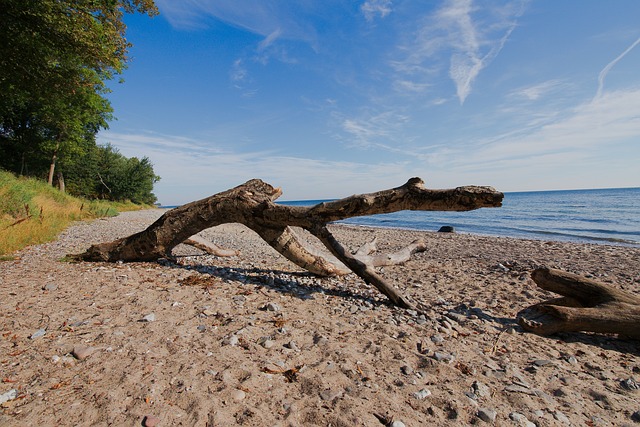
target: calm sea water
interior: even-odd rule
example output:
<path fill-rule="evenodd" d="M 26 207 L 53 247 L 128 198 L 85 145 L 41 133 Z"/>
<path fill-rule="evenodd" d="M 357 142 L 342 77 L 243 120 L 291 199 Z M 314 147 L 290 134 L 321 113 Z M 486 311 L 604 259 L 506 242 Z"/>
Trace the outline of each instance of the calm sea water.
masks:
<path fill-rule="evenodd" d="M 640 247 L 640 187 L 619 189 L 575 190 L 505 193 L 502 208 L 487 208 L 466 212 L 424 212 L 408 211 L 354 218 L 339 222 L 348 224 L 421 230 L 436 231 L 443 225 L 454 226 L 457 232 L 485 235 L 545 240 L 582 242 L 625 245 Z M 300 201 L 282 202 L 282 204 L 305 206 L 317 204 L 325 200 Z"/>

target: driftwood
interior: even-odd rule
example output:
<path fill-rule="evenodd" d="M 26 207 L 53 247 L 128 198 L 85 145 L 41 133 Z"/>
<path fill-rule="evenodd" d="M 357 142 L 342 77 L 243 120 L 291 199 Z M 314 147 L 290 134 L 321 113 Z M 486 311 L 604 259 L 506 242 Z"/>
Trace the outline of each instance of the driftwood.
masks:
<path fill-rule="evenodd" d="M 555 269 L 543 268 L 535 270 L 532 274 L 532 279 L 541 288 L 564 296 L 534 305 L 518 313 L 518 322 L 525 330 L 542 335 L 548 335 L 560 332 L 584 331 L 602 333 L 613 333 L 632 338 L 640 339 L 640 298 L 591 279 Z"/>
<path fill-rule="evenodd" d="M 409 210 L 434 211 L 466 211 L 484 207 L 500 207 L 504 195 L 490 187 L 469 186 L 445 190 L 431 190 L 424 188 L 421 178 L 413 178 L 400 187 L 368 194 L 357 195 L 308 207 L 278 205 L 273 202 L 282 194 L 281 190 L 257 179 L 251 180 L 237 187 L 168 211 L 144 231 L 112 242 L 93 245 L 83 254 L 71 256 L 79 260 L 115 262 L 150 261 L 169 256 L 172 249 L 204 229 L 227 223 L 241 223 L 255 231 L 264 240 L 293 263 L 313 273 L 321 275 L 335 275 L 344 273 L 344 267 L 335 265 L 313 251 L 298 236 L 292 227 L 299 227 L 308 231 L 322 242 L 336 258 L 351 270 L 383 293 L 396 305 L 407 308 L 413 308 L 412 304 L 374 271 L 373 265 L 383 261 L 378 257 L 371 257 L 366 248 L 355 255 L 348 252 L 335 238 L 326 226 L 330 222 L 352 217 Z M 419 242 L 387 258 L 388 262 L 404 259 L 414 251 L 422 249 Z"/>

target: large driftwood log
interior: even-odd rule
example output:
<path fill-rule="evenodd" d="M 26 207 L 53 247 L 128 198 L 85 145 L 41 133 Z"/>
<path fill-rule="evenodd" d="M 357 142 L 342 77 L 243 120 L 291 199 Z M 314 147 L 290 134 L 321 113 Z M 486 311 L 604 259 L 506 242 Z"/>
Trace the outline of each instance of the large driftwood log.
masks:
<path fill-rule="evenodd" d="M 562 297 L 546 301 L 527 308 L 518 313 L 518 322 L 525 330 L 542 335 L 548 335 L 559 332 L 587 331 L 601 333 L 613 333 L 632 338 L 640 339 L 640 298 L 591 279 L 559 270 L 544 268 L 539 268 L 532 273 L 532 279 L 541 288 L 562 295 Z"/>
<path fill-rule="evenodd" d="M 144 231 L 112 242 L 93 245 L 84 253 L 72 257 L 87 261 L 150 261 L 169 256 L 172 249 L 202 230 L 226 223 L 240 223 L 252 229 L 280 253 L 297 265 L 313 273 L 324 275 L 343 274 L 345 269 L 331 263 L 308 248 L 291 227 L 303 228 L 319 239 L 337 259 L 369 283 L 375 286 L 397 305 L 408 308 L 412 307 L 411 303 L 375 272 L 371 265 L 376 261 L 361 254 L 353 256 L 340 244 L 326 227 L 327 223 L 352 217 L 409 210 L 436 211 L 466 211 L 484 207 L 500 207 L 504 195 L 490 187 L 469 186 L 445 190 L 431 190 L 424 188 L 421 178 L 412 178 L 405 184 L 399 187 L 374 193 L 358 195 L 309 207 L 278 205 L 273 202 L 282 194 L 281 190 L 257 179 L 251 180 L 237 187 L 168 211 Z M 412 249 L 419 250 L 419 244 Z"/>

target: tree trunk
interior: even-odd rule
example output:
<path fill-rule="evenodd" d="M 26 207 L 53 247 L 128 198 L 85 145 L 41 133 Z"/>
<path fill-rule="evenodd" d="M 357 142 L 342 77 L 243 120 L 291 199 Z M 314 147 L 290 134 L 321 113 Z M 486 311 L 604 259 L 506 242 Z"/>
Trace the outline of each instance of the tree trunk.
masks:
<path fill-rule="evenodd" d="M 640 339 L 640 298 L 591 279 L 558 270 L 546 268 L 536 269 L 532 274 L 532 279 L 541 288 L 564 296 L 546 301 L 527 308 L 518 313 L 518 322 L 525 330 L 542 335 L 548 335 L 559 332 L 567 332 L 582 331 L 604 333 L 613 333 L 633 338 Z"/>
<path fill-rule="evenodd" d="M 57 172 L 58 187 L 60 191 L 60 192 L 65 193 L 66 190 L 65 185 L 63 173 L 60 171 Z"/>
<path fill-rule="evenodd" d="M 128 237 L 111 242 L 94 245 L 84 253 L 72 257 L 87 261 L 150 261 L 169 256 L 172 248 L 204 229 L 227 223 L 240 223 L 254 230 L 269 244 L 288 259 L 304 269 L 320 275 L 344 274 L 344 268 L 333 264 L 320 255 L 313 253 L 293 231 L 292 227 L 304 228 L 319 239 L 337 259 L 369 283 L 373 284 L 396 304 L 403 307 L 412 307 L 410 303 L 374 271 L 368 259 L 363 261 L 348 252 L 334 237 L 326 227 L 328 222 L 359 216 L 394 212 L 404 210 L 439 211 L 465 211 L 485 207 L 500 207 L 504 195 L 490 187 L 469 186 L 446 190 L 425 190 L 421 178 L 412 178 L 405 184 L 399 187 L 374 193 L 358 195 L 309 207 L 276 205 L 274 201 L 282 194 L 281 190 L 257 179 L 251 180 L 237 187 L 201 200 L 170 210 L 145 230 Z"/>
<path fill-rule="evenodd" d="M 53 181 L 56 163 L 57 161 L 60 142 L 59 144 L 59 140 L 57 143 L 56 141 L 56 146 L 52 155 L 48 177 L 48 184 L 53 187 Z"/>

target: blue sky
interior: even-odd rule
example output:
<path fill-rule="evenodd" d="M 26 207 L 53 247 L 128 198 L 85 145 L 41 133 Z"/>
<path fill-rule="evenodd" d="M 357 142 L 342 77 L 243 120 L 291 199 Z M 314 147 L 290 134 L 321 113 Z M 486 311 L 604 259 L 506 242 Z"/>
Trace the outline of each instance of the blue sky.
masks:
<path fill-rule="evenodd" d="M 423 178 L 429 188 L 448 188 L 463 185 L 490 185 L 502 191 L 624 187 L 640 187 L 640 2 L 636 0 L 493 1 L 325 0 L 156 0 L 160 13 L 158 17 L 127 16 L 132 61 L 121 84 L 113 83 L 110 97 L 118 120 L 99 134 L 99 142 L 110 142 L 128 156 L 149 157 L 162 180 L 154 188 L 161 204 L 183 204 L 230 188 L 255 177 L 283 188 L 282 200 L 335 198 L 399 186 L 415 175 Z"/>

